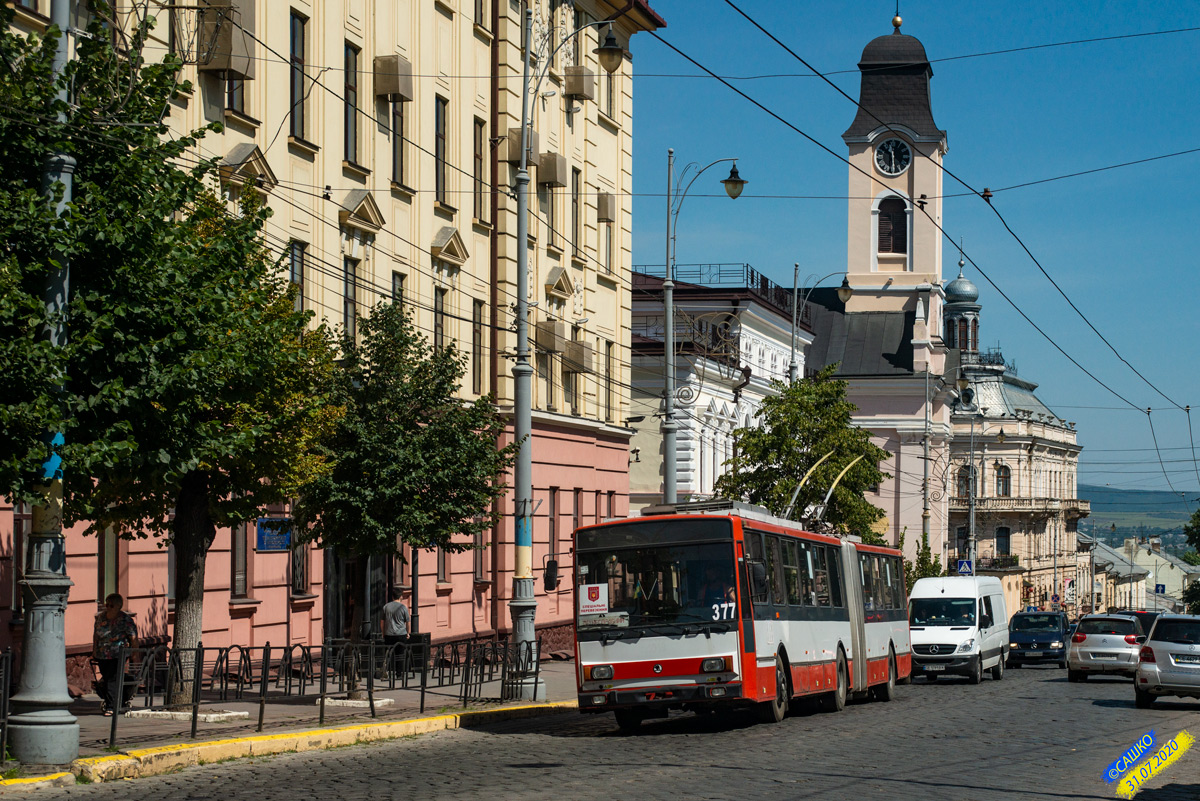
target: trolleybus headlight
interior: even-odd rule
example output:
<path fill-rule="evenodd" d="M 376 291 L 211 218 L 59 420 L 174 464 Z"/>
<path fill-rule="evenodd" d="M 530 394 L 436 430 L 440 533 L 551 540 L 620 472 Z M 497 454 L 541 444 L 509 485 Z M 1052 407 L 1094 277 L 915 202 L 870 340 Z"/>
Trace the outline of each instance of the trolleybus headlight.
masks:
<path fill-rule="evenodd" d="M 701 673 L 714 673 L 726 670 L 726 660 L 720 656 L 715 658 L 706 658 L 701 662 Z"/>
<path fill-rule="evenodd" d="M 610 665 L 595 665 L 590 668 L 590 679 L 595 681 L 608 680 L 613 678 L 613 667 Z"/>
<path fill-rule="evenodd" d="M 594 695 L 591 700 L 593 705 L 601 705 L 605 704 L 607 699 L 605 695 Z"/>

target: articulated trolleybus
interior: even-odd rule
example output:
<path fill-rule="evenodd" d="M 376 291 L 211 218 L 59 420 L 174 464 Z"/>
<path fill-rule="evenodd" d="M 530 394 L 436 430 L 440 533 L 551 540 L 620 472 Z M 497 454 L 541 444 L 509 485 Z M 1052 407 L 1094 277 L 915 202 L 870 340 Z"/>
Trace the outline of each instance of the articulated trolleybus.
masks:
<path fill-rule="evenodd" d="M 672 707 L 702 712 L 754 705 L 765 722 L 782 721 L 793 698 L 815 695 L 826 710 L 841 711 L 848 696 L 892 699 L 897 681 L 906 682 L 912 673 L 901 553 L 895 549 L 806 532 L 791 521 L 773 517 L 761 508 L 727 500 L 647 508 L 640 518 L 609 521 L 575 531 L 576 655 L 579 707 L 583 713 L 613 712 L 620 728 L 635 728 L 648 717 L 665 717 Z"/>

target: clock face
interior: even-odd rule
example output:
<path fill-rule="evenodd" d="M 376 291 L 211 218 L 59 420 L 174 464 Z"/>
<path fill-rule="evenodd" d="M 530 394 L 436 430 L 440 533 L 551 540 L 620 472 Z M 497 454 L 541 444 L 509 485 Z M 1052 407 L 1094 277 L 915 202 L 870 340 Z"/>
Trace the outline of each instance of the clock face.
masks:
<path fill-rule="evenodd" d="M 894 176 L 898 175 L 908 168 L 911 161 L 911 152 L 907 144 L 901 140 L 892 138 L 883 142 L 876 148 L 875 157 L 877 168 L 885 175 Z"/>

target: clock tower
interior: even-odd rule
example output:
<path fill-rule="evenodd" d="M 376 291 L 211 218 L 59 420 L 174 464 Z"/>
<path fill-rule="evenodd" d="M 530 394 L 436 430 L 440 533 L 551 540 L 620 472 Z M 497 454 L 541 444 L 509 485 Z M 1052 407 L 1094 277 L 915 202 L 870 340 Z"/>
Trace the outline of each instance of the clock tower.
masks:
<path fill-rule="evenodd" d="M 858 65 L 861 72 L 860 106 L 856 118 L 842 137 L 849 148 L 848 257 L 848 280 L 855 292 L 845 311 L 911 311 L 922 300 L 920 312 L 931 312 L 929 291 L 941 282 L 942 235 L 925 213 L 941 224 L 943 179 L 940 163 L 947 150 L 946 132 L 937 127 L 932 114 L 930 88 L 932 69 L 920 40 L 900 32 L 901 18 L 893 19 L 894 31 L 869 42 Z"/>

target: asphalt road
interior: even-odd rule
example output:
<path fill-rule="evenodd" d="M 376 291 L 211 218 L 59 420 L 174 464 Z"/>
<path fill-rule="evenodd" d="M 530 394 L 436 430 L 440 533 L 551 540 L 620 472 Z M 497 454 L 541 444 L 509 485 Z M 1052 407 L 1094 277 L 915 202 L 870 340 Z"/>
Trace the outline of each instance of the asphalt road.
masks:
<path fill-rule="evenodd" d="M 1152 710 L 1136 710 L 1129 680 L 1094 678 L 1083 684 L 1068 684 L 1063 670 L 1027 667 L 975 686 L 953 678 L 899 687 L 895 701 L 851 704 L 841 714 L 796 710 L 780 725 L 757 724 L 751 716 L 706 718 L 679 713 L 666 720 L 646 722 L 636 735 L 619 734 L 610 715 L 563 714 L 324 752 L 284 755 L 191 768 L 170 776 L 38 792 L 37 799 L 190 799 L 354 801 L 361 799 L 664 799 L 980 799 L 1113 799 L 1116 788 L 1101 781 L 1105 768 L 1151 728 L 1162 742 L 1187 727 L 1200 737 L 1200 701 L 1161 701 Z M 1200 748 L 1199 744 L 1137 794 L 1144 801 L 1200 799 Z"/>

